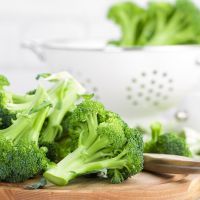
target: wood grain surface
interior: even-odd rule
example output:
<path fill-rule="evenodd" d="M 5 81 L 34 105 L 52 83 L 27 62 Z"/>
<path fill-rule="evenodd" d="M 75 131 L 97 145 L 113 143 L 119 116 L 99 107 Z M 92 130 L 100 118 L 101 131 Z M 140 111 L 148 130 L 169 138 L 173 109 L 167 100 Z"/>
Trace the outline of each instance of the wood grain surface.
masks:
<path fill-rule="evenodd" d="M 95 179 L 89 178 L 84 178 L 78 179 L 67 186 L 63 187 L 57 187 L 49 183 L 44 189 L 34 190 L 27 190 L 23 188 L 28 184 L 30 184 L 37 180 L 31 180 L 27 182 L 19 184 L 0 183 L 0 200 L 97 200 L 134 200 L 132 199 L 139 200 L 195 200 L 200 199 L 200 175 L 190 175 L 186 176 L 182 175 L 157 175 L 146 172 L 143 172 L 121 184 L 114 185 L 109 183 L 104 180 Z"/>

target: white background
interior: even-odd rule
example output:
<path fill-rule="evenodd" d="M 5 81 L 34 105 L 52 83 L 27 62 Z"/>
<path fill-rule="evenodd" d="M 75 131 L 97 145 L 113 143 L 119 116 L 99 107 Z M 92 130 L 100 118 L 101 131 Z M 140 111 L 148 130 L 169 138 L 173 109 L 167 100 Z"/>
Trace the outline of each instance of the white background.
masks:
<path fill-rule="evenodd" d="M 118 37 L 119 33 L 118 28 L 106 19 L 106 13 L 110 5 L 117 2 L 121 2 L 118 0 L 0 0 L 0 73 L 3 73 L 9 76 L 14 82 L 14 88 L 23 87 L 23 89 L 29 88 L 32 83 L 29 78 L 33 78 L 38 71 L 43 71 L 44 67 L 44 63 L 40 62 L 35 55 L 27 50 L 22 49 L 20 46 L 21 42 L 31 39 L 45 39 L 61 37 L 74 38 L 95 38 L 108 39 L 114 37 Z M 148 0 L 137 0 L 144 5 Z M 199 0 L 195 1 L 200 5 Z M 23 81 L 26 84 L 22 84 Z"/>

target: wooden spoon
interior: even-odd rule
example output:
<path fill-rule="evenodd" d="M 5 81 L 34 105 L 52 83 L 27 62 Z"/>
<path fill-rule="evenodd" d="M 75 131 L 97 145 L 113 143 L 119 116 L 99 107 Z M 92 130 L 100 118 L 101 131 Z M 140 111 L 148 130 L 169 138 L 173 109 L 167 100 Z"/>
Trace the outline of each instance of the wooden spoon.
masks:
<path fill-rule="evenodd" d="M 144 170 L 158 173 L 162 173 L 179 174 L 199 174 L 200 172 L 200 161 L 196 160 L 195 159 L 181 156 L 172 155 L 162 154 L 144 153 Z"/>

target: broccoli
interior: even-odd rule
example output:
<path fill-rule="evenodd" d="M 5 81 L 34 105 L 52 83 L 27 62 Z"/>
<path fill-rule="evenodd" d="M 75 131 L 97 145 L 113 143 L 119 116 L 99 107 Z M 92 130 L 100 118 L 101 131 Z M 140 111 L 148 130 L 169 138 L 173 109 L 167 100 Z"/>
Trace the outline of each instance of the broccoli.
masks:
<path fill-rule="evenodd" d="M 46 124 L 42 131 L 42 133 L 40 139 L 40 143 L 42 146 L 46 146 L 49 150 L 50 151 L 46 154 L 51 160 L 56 161 L 59 159 L 58 156 L 57 149 L 59 145 L 54 141 L 60 136 L 63 131 L 61 124 L 66 114 L 71 110 L 72 110 L 75 105 L 75 104 L 78 99 L 80 94 L 84 93 L 84 88 L 70 75 L 66 72 L 62 72 L 60 73 L 51 75 L 49 74 L 44 74 L 44 78 L 46 80 L 51 81 L 55 83 L 52 88 L 48 89 L 48 93 L 53 105 L 53 107 L 46 121 Z M 38 76 L 39 79 L 39 77 L 43 77 L 43 75 Z"/>
<path fill-rule="evenodd" d="M 118 3 L 114 5 L 109 9 L 108 14 L 108 18 L 115 22 L 120 28 L 121 32 L 121 38 L 118 40 L 110 43 L 118 46 L 127 47 L 137 46 L 152 45 L 164 45 L 187 44 L 200 44 L 200 12 L 197 6 L 190 0 L 176 0 L 175 3 L 161 2 L 150 2 L 146 8 L 143 8 L 136 4 L 129 2 Z"/>
<path fill-rule="evenodd" d="M 46 148 L 38 148 L 38 141 L 41 129 L 43 125 L 45 119 L 48 114 L 51 105 L 48 99 L 46 91 L 40 86 L 39 86 L 28 109 L 19 115 L 16 120 L 14 120 L 12 125 L 7 128 L 0 131 L 0 155 L 1 153 L 0 162 L 0 181 L 13 182 L 21 182 L 37 175 L 42 172 L 46 168 L 48 164 L 48 160 L 46 158 Z"/>
<path fill-rule="evenodd" d="M 152 137 L 150 141 L 145 143 L 144 148 L 144 152 L 147 153 L 154 153 L 165 154 L 178 155 L 182 156 L 191 157 L 191 152 L 184 138 L 175 133 L 168 133 L 162 134 L 162 125 L 159 123 L 155 123 L 151 125 L 152 133 Z"/>
<path fill-rule="evenodd" d="M 153 4 L 155 3 L 150 4 L 150 12 L 154 12 L 155 17 L 156 21 L 155 31 L 152 37 L 147 43 L 147 45 L 162 45 L 185 44 L 197 44 L 200 42 L 198 36 L 200 32 L 199 25 L 200 27 L 200 13 L 196 6 L 189 0 L 177 0 L 175 4 L 170 10 L 168 6 L 163 7 L 162 3 L 158 4 Z M 168 5 L 167 2 L 166 5 Z"/>
<path fill-rule="evenodd" d="M 5 76 L 1 75 L 0 76 L 0 129 L 4 129 L 8 127 L 12 124 L 12 121 L 16 119 L 18 114 L 24 112 L 31 104 L 32 96 L 30 95 L 18 95 L 14 93 L 9 92 L 4 89 L 5 87 L 10 85 L 10 84 L 8 80 Z"/>
<path fill-rule="evenodd" d="M 140 30 L 136 28 L 140 26 L 145 18 L 145 16 L 146 14 L 144 9 L 131 2 L 126 2 L 122 3 L 119 3 L 111 7 L 108 12 L 107 17 L 112 20 L 117 24 L 120 26 L 121 34 L 121 39 L 118 41 L 112 41 L 112 43 L 117 44 L 120 46 L 130 47 L 134 45 L 138 39 L 138 38 L 140 35 Z"/>
<path fill-rule="evenodd" d="M 79 135 L 77 147 L 73 152 L 69 154 L 56 165 L 50 168 L 44 173 L 44 177 L 51 182 L 57 185 L 66 185 L 71 180 L 81 175 L 97 172 L 107 169 L 107 178 L 113 183 L 119 183 L 125 180 L 129 177 L 141 171 L 143 167 L 143 142 L 141 133 L 136 129 L 132 129 L 120 119 L 118 115 L 111 113 L 110 119 L 108 112 L 101 103 L 94 101 L 90 99 L 86 99 L 75 108 L 69 120 L 70 125 L 76 132 Z"/>

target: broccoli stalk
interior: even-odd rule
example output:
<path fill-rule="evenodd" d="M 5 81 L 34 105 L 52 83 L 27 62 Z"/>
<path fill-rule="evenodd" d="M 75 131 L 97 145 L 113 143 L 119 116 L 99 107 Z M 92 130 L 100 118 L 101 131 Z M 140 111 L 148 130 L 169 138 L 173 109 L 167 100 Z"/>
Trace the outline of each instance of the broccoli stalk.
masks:
<path fill-rule="evenodd" d="M 47 100 L 47 94 L 45 90 L 40 86 L 39 86 L 33 99 L 31 104 L 27 110 L 23 114 L 19 114 L 18 118 L 14 121 L 12 125 L 7 128 L 0 131 L 0 151 L 1 155 L 0 162 L 0 180 L 10 182 L 20 182 L 37 175 L 43 171 L 47 166 L 47 161 L 44 148 L 38 148 L 38 142 L 39 136 L 45 119 L 49 111 L 51 104 Z"/>
<path fill-rule="evenodd" d="M 45 127 L 44 125 L 40 139 L 40 145 L 45 146 L 49 149 L 48 150 L 47 156 L 52 160 L 57 162 L 60 159 L 57 150 L 59 151 L 58 144 L 55 143 L 56 138 L 61 135 L 62 131 L 63 133 L 63 127 L 62 129 L 61 123 L 67 112 L 68 112 L 73 109 L 77 100 L 78 100 L 80 94 L 84 93 L 84 89 L 72 76 L 65 72 L 60 73 L 47 76 L 45 75 L 45 80 L 52 81 L 56 83 L 48 91 L 48 93 L 53 105 L 53 107 L 46 121 L 47 123 Z"/>
<path fill-rule="evenodd" d="M 75 103 L 79 96 L 81 94 L 85 91 L 84 90 L 75 79 L 72 78 L 68 73 L 64 72 L 47 77 L 46 80 L 57 82 L 56 83 L 48 92 L 49 96 L 53 103 L 53 108 L 47 120 L 47 124 L 42 133 L 40 140 L 42 144 L 45 143 L 51 143 L 55 141 L 56 136 L 62 133 L 62 128 L 61 123 L 63 119 L 67 112 L 71 110 L 74 107 Z"/>
<path fill-rule="evenodd" d="M 41 139 L 42 144 L 43 142 L 52 143 L 55 139 L 58 134 L 62 133 L 62 128 L 61 123 L 66 113 L 72 108 L 73 108 L 74 104 L 76 101 L 78 97 L 77 92 L 73 85 L 71 86 L 64 81 L 63 80 L 61 87 L 58 88 L 58 93 L 57 91 L 58 98 L 53 110 L 49 116 L 48 117 L 47 125 L 43 131 Z"/>
<path fill-rule="evenodd" d="M 71 180 L 81 175 L 100 171 L 106 168 L 108 177 L 114 183 L 119 183 L 142 170 L 143 160 L 142 150 L 143 150 L 141 134 L 136 130 L 131 129 L 117 117 L 114 119 L 99 123 L 99 115 L 103 115 L 106 113 L 102 104 L 91 100 L 86 100 L 78 105 L 76 109 L 73 112 L 70 120 L 69 121 L 74 129 L 75 127 L 79 130 L 78 147 L 73 152 L 68 155 L 56 165 L 51 168 L 44 173 L 44 177 L 51 182 L 57 185 L 66 185 Z M 114 169 L 118 173 L 113 173 Z"/>

